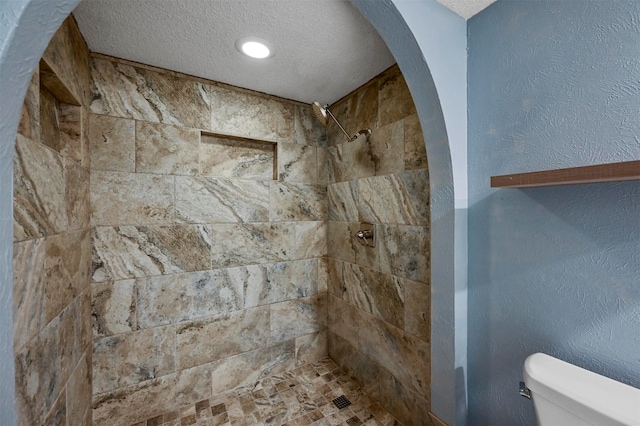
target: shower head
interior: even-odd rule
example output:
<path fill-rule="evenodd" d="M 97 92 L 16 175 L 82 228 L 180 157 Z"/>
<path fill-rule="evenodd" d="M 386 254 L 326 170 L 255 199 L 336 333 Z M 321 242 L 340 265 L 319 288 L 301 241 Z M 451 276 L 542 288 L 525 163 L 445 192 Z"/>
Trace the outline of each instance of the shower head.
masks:
<path fill-rule="evenodd" d="M 316 116 L 320 122 L 324 125 L 326 125 L 327 119 L 327 106 L 323 107 L 318 101 L 314 101 L 312 104 L 313 110 Z"/>

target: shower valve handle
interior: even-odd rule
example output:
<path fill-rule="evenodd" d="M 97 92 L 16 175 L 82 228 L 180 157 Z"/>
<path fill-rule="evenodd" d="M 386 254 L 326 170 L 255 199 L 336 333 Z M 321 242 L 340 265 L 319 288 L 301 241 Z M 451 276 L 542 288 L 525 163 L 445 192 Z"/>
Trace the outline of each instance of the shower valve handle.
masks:
<path fill-rule="evenodd" d="M 361 230 L 356 233 L 356 237 L 360 239 L 364 240 L 365 244 L 368 244 L 368 242 L 367 238 L 371 238 L 372 236 L 372 232 L 369 230 Z"/>

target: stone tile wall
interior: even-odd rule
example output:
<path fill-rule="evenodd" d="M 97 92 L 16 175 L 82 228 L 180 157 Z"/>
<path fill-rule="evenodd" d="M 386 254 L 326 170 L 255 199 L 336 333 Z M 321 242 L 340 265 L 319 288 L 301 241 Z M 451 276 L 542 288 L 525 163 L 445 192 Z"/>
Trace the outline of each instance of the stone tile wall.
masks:
<path fill-rule="evenodd" d="M 364 128 L 371 128 L 373 132 L 368 140 L 362 136 L 352 142 L 346 142 L 346 138 L 334 123 L 328 124 L 328 194 L 329 354 L 335 361 L 394 416 L 407 425 L 429 424 L 430 374 L 430 269 L 429 264 L 430 238 L 429 179 L 425 146 L 419 121 L 408 89 L 398 68 L 394 66 L 368 84 L 358 89 L 330 108 L 351 135 Z M 359 229 L 359 222 L 375 223 L 377 235 L 375 248 L 361 246 L 353 236 Z"/>
<path fill-rule="evenodd" d="M 88 127 L 89 81 L 89 52 L 72 17 L 63 23 L 46 50 L 28 88 L 17 136 L 14 165 L 14 344 L 16 375 L 16 401 L 18 425 L 91 425 L 91 372 L 92 356 L 90 280 L 91 264 L 91 241 L 89 199 Z"/>
<path fill-rule="evenodd" d="M 326 135 L 308 107 L 250 91 L 95 55 L 91 62 L 91 213 L 93 262 L 91 291 L 93 311 L 93 416 L 95 424 L 128 424 L 205 399 L 238 386 L 249 386 L 260 378 L 327 356 L 327 279 L 326 275 L 327 189 L 318 166 L 326 160 Z"/>

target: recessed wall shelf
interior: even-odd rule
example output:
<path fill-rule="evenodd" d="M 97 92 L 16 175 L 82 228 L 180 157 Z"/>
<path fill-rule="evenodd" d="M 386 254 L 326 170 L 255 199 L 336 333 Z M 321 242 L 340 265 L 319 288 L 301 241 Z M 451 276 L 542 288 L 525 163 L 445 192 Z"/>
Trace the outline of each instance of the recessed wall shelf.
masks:
<path fill-rule="evenodd" d="M 558 169 L 496 176 L 491 176 L 491 187 L 520 188 L 527 187 L 548 186 L 574 184 L 607 182 L 636 180 L 640 180 L 640 160 L 635 161 L 630 161 L 587 166 Z"/>

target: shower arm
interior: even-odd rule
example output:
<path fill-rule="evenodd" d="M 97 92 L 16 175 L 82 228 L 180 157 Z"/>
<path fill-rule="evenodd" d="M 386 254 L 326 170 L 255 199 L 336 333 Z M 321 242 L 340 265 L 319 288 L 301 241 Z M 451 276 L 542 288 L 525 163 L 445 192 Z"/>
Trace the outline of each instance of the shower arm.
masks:
<path fill-rule="evenodd" d="M 348 138 L 348 142 L 352 142 L 354 140 L 358 137 L 359 133 L 356 134 L 352 137 L 350 136 L 336 118 L 327 106 L 323 107 L 328 114 L 332 119 L 333 119 L 340 129 L 346 136 Z"/>

